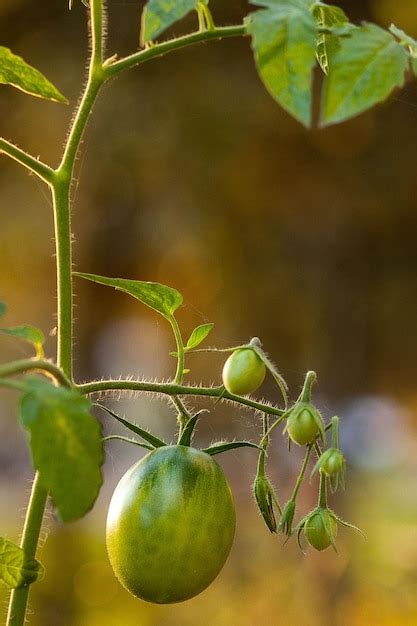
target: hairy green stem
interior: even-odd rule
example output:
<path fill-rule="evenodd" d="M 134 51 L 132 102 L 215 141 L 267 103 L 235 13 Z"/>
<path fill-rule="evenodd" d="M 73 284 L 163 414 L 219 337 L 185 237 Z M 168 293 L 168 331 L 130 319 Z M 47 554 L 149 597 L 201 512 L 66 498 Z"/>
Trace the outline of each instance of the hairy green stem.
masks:
<path fill-rule="evenodd" d="M 174 334 L 177 348 L 177 367 L 174 381 L 177 384 L 182 384 L 184 376 L 184 363 L 185 359 L 184 350 L 184 345 L 181 333 L 177 321 L 173 315 L 169 320 Z"/>
<path fill-rule="evenodd" d="M 53 180 L 54 172 L 52 168 L 30 155 L 10 142 L 0 137 L 0 152 L 5 154 L 36 175 L 49 185 L 51 185 Z"/>
<path fill-rule="evenodd" d="M 300 488 L 303 481 L 310 457 L 313 446 L 311 443 L 307 448 L 304 459 L 303 464 L 299 473 L 291 498 L 291 500 L 295 501 L 297 497 Z"/>
<path fill-rule="evenodd" d="M 61 163 L 51 180 L 54 210 L 56 253 L 58 310 L 57 314 L 58 328 L 58 350 L 57 359 L 58 367 L 62 369 L 66 378 L 72 381 L 72 321 L 73 309 L 70 202 L 70 192 L 74 166 L 78 150 L 87 121 L 101 85 L 105 81 L 102 63 L 103 47 L 102 0 L 90 0 L 90 12 L 92 39 L 92 53 L 87 84 L 76 116 L 71 129 Z M 35 557 L 48 493 L 40 483 L 37 473 L 32 486 L 31 498 L 27 511 L 21 546 L 29 557 Z M 14 590 L 10 600 L 7 626 L 23 626 L 26 614 L 30 586 Z"/>
<path fill-rule="evenodd" d="M 327 508 L 327 478 L 325 474 L 321 472 L 320 473 L 320 480 L 319 491 L 318 506 L 322 508 Z"/>
<path fill-rule="evenodd" d="M 32 370 L 45 372 L 53 376 L 55 380 L 64 386 L 68 387 L 72 386 L 70 381 L 60 368 L 59 368 L 51 362 L 45 359 L 24 359 L 12 362 L 0 366 L 0 378 L 23 373 Z"/>
<path fill-rule="evenodd" d="M 36 473 L 32 486 L 32 490 L 30 499 L 26 513 L 26 517 L 20 545 L 28 557 L 34 557 L 36 554 L 38 541 L 48 494 L 46 489 L 40 483 L 39 473 Z M 7 626 L 23 626 L 25 619 L 30 586 L 30 585 L 13 590 L 11 594 L 7 619 Z"/>
<path fill-rule="evenodd" d="M 194 44 L 219 39 L 242 36 L 247 35 L 245 25 L 234 25 L 236 26 L 217 27 L 212 30 L 199 31 L 152 46 L 117 61 L 110 59 L 104 63 L 105 69 L 106 77 L 112 77 L 118 74 L 124 70 L 129 69 L 153 58 L 158 57 L 175 50 L 187 47 Z"/>
<path fill-rule="evenodd" d="M 231 394 L 225 390 L 223 386 L 213 387 L 196 387 L 185 385 L 178 385 L 174 383 L 153 383 L 145 381 L 119 380 L 103 380 L 99 381 L 91 382 L 76 385 L 76 387 L 81 393 L 86 395 L 106 392 L 114 390 L 121 391 L 154 392 L 153 393 L 171 396 L 185 395 L 188 396 L 205 396 L 218 399 L 226 400 L 258 410 L 267 414 L 281 416 L 285 413 L 283 410 L 277 407 L 252 400 L 249 398 Z"/>

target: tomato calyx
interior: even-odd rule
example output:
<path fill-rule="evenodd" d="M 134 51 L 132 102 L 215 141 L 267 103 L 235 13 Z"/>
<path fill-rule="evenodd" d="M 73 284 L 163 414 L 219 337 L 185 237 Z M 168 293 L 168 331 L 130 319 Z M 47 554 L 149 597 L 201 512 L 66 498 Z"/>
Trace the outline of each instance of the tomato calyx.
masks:
<path fill-rule="evenodd" d="M 311 400 L 311 388 L 316 379 L 316 373 L 310 370 L 306 375 L 303 387 L 300 396 L 293 407 L 286 414 L 287 420 L 284 432 L 288 433 L 289 439 L 298 445 L 302 446 L 312 444 L 319 436 L 324 443 L 325 439 L 325 428 L 323 419 L 319 411 L 313 404 Z"/>
<path fill-rule="evenodd" d="M 304 517 L 299 523 L 296 529 L 298 544 L 302 550 L 301 539 L 301 534 L 304 533 L 307 541 L 312 547 L 321 552 L 331 546 L 337 552 L 336 542 L 337 528 L 340 525 L 354 530 L 366 538 L 365 534 L 357 527 L 339 517 L 334 511 L 327 507 L 323 507 L 319 505 Z"/>

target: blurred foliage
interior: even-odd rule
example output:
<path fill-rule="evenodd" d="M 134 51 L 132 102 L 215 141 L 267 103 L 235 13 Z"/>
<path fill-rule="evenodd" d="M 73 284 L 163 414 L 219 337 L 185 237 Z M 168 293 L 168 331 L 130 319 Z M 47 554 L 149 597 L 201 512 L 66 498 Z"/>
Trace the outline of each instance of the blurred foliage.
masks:
<path fill-rule="evenodd" d="M 348 123 L 322 131 L 307 132 L 278 108 L 259 82 L 247 41 L 227 41 L 209 44 L 151 62 L 110 84 L 96 107 L 78 166 L 74 213 L 76 270 L 166 283 L 185 294 L 185 306 L 178 316 L 186 336 L 198 323 L 216 323 L 208 342 L 223 347 L 258 336 L 288 380 L 296 398 L 304 370 L 317 369 L 320 405 L 327 417 L 338 411 L 346 420 L 345 443 L 351 457 L 347 491 L 331 506 L 367 531 L 368 542 L 341 530 L 338 554 L 300 554 L 294 544 L 283 546 L 265 530 L 249 494 L 256 463 L 253 451 L 237 451 L 221 459 L 239 502 L 237 543 L 223 573 L 208 591 L 187 604 L 157 608 L 132 599 L 113 581 L 103 543 L 106 508 L 112 488 L 139 451 L 118 443 L 109 448 L 106 483 L 96 509 L 83 521 L 63 528 L 49 520 L 50 535 L 41 554 L 48 575 L 32 592 L 33 626 L 182 625 L 211 626 L 285 623 L 289 626 L 407 626 L 417 623 L 417 533 L 415 439 L 417 399 L 415 376 L 417 297 L 416 195 L 417 90 L 414 82 L 393 97 L 388 103 Z M 46 74 L 72 102 L 70 108 L 25 97 L 6 87 L 0 89 L 0 134 L 56 164 L 85 73 L 87 43 L 84 6 L 78 2 L 69 13 L 65 1 L 3 0 L 0 7 L 0 41 Z M 0 163 L 0 300 L 9 303 L 3 325 L 34 324 L 48 333 L 54 326 L 55 293 L 51 210 L 45 188 L 4 158 Z M 173 374 L 174 360 L 167 353 L 175 347 L 163 320 L 126 296 L 80 281 L 76 287 L 76 370 L 78 379 L 120 374 L 167 377 Z M 18 537 L 31 474 L 24 436 L 15 424 L 15 396 L 2 392 L 0 407 L 0 496 L 3 530 L 11 540 Z M 387 27 L 391 21 L 416 37 L 417 19 L 414 0 L 346 1 L 340 4 L 354 20 L 372 19 Z M 127 53 L 138 46 L 140 2 L 109 0 L 109 52 Z M 218 404 L 199 428 L 199 443 L 226 436 L 255 437 L 259 429 L 251 414 Z M 154 424 L 162 436 L 173 436 L 174 420 L 164 402 L 141 399 L 123 402 L 123 410 L 142 425 Z M 268 468 L 284 502 L 295 471 L 277 434 Z M 189 355 L 190 379 L 220 382 L 222 358 L 215 355 Z M 213 11 L 219 23 L 235 23 L 246 11 L 245 2 L 213 2 Z M 0 343 L 1 362 L 30 352 L 5 336 Z M 306 488 L 301 515 L 314 506 L 315 494 Z M 176 34 L 197 26 L 192 15 L 173 29 Z M 48 355 L 54 355 L 53 331 L 44 347 Z M 273 384 L 267 381 L 262 391 L 272 400 Z M 368 397 L 378 399 L 370 419 Z M 107 420 L 106 431 L 121 432 Z M 381 452 L 375 464 L 375 439 Z M 372 450 L 372 470 L 365 465 Z"/>

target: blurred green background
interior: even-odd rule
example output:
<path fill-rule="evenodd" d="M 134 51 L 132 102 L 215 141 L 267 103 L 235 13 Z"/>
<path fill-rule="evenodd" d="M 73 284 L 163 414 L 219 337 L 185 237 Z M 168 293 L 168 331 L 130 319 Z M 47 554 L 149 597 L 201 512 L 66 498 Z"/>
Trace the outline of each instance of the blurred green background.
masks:
<path fill-rule="evenodd" d="M 416 479 L 417 229 L 417 92 L 415 83 L 398 92 L 386 104 L 350 122 L 323 131 L 303 129 L 275 104 L 257 78 L 248 41 L 232 40 L 196 47 L 153 61 L 125 75 L 106 88 L 94 112 L 79 159 L 73 219 L 75 267 L 81 271 L 158 281 L 177 287 L 184 295 L 185 305 L 179 316 L 184 333 L 206 320 L 216 323 L 210 344 L 225 348 L 258 335 L 290 384 L 293 398 L 297 397 L 305 370 L 315 368 L 319 377 L 315 398 L 327 418 L 337 412 L 343 417 L 342 443 L 349 461 L 348 491 L 332 498 L 331 507 L 367 532 L 367 541 L 342 528 L 338 536 L 339 553 L 300 553 L 294 541 L 287 543 L 267 532 L 252 502 L 251 485 L 257 461 L 252 450 L 242 450 L 219 458 L 233 486 L 238 512 L 237 540 L 223 572 L 206 592 L 185 604 L 157 608 L 130 597 L 115 581 L 107 561 L 104 542 L 106 508 L 116 482 L 137 457 L 138 449 L 118 443 L 108 447 L 104 486 L 95 508 L 84 520 L 63 527 L 48 514 L 43 533 L 41 558 L 47 569 L 46 579 L 32 589 L 30 625 L 37 626 L 212 626 L 285 624 L 291 626 L 409 626 L 417 624 L 417 483 Z M 3 0 L 0 7 L 0 41 L 45 73 L 71 99 L 71 108 L 36 100 L 4 86 L 0 91 L 0 134 L 56 165 L 85 76 L 87 39 L 85 9 L 79 1 L 70 13 L 64 1 Z M 0 299 L 8 302 L 7 325 L 31 323 L 50 333 L 47 354 L 54 355 L 55 287 L 52 214 L 46 188 L 7 159 L 0 160 Z M 76 285 L 76 380 L 113 375 L 167 378 L 173 374 L 172 340 L 168 326 L 129 297 L 88 283 Z M 24 435 L 16 421 L 16 396 L 2 391 L 0 399 L 0 534 L 18 540 L 32 475 Z M 353 20 L 371 19 L 386 27 L 392 22 L 417 37 L 417 10 L 415 0 L 348 1 L 341 3 Z M 200 426 L 197 441 L 202 444 L 223 437 L 258 437 L 259 424 L 252 414 L 218 403 Z M 109 0 L 109 54 L 125 54 L 137 48 L 141 2 Z M 175 431 L 174 417 L 163 400 L 122 398 L 118 410 L 169 438 Z M 297 449 L 289 456 L 283 436 L 275 434 L 268 469 L 283 501 L 289 496 L 300 459 Z M 219 383 L 223 360 L 214 355 L 192 355 L 190 380 Z M 240 21 L 249 9 L 245 2 L 212 2 L 213 13 L 220 24 Z M 0 340 L 0 362 L 30 353 L 6 336 Z M 316 482 L 302 490 L 300 516 L 315 506 Z M 197 19 L 191 16 L 171 30 L 175 35 L 195 28 Z M 266 381 L 260 395 L 278 401 L 273 385 Z M 111 421 L 105 421 L 106 432 L 121 432 Z M 0 611 L 5 613 L 7 596 L 3 592 Z"/>

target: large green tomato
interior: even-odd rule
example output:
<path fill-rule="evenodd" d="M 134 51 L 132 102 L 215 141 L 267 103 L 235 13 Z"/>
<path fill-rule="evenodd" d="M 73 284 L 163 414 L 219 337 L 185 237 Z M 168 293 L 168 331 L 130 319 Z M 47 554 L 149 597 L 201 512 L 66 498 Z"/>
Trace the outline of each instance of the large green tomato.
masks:
<path fill-rule="evenodd" d="M 117 485 L 110 504 L 107 521 L 107 549 L 114 572 L 123 586 L 135 596 L 154 603 L 172 603 L 186 600 L 200 593 L 216 578 L 228 557 L 234 538 L 236 517 L 232 495 L 227 481 L 221 468 L 211 456 L 194 448 L 173 445 L 159 448 L 148 454 L 128 470 Z"/>
<path fill-rule="evenodd" d="M 264 363 L 257 353 L 252 348 L 248 347 L 235 350 L 225 362 L 222 373 L 223 383 L 228 392 L 237 395 L 246 395 L 255 391 L 262 383 L 266 374 L 266 367 Z"/>

